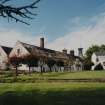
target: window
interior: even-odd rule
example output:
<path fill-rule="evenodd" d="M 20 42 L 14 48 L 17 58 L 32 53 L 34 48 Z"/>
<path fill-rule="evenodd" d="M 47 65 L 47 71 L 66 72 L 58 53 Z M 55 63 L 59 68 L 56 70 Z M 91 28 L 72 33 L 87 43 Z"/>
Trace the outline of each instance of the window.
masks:
<path fill-rule="evenodd" d="M 17 49 L 17 53 L 19 56 L 20 53 L 20 49 Z"/>
<path fill-rule="evenodd" d="M 99 62 L 99 60 L 100 59 L 96 58 L 96 62 Z"/>

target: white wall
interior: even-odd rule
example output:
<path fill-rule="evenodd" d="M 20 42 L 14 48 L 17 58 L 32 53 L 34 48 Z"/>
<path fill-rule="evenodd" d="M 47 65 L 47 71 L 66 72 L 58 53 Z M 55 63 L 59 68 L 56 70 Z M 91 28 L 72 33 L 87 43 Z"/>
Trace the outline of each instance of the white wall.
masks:
<path fill-rule="evenodd" d="M 95 53 L 93 53 L 91 59 L 91 61 L 95 64 L 92 66 L 92 70 L 94 70 L 95 66 L 99 64 L 100 62 L 105 70 L 105 65 L 103 65 L 103 62 L 105 62 L 105 56 L 96 56 Z M 97 57 L 99 61 L 98 62 L 96 61 Z"/>
<path fill-rule="evenodd" d="M 21 43 L 22 42 L 17 41 L 14 47 L 10 53 L 9 57 L 13 57 L 16 56 L 21 57 L 27 55 L 29 55 L 29 52 L 25 49 Z M 21 64 L 23 65 L 18 68 L 20 70 L 29 70 L 29 68 L 25 65 Z M 20 49 L 20 52 L 18 56 L 17 50 Z"/>
<path fill-rule="evenodd" d="M 95 53 L 93 53 L 91 59 L 91 60 L 95 65 L 97 57 Z"/>
<path fill-rule="evenodd" d="M 22 45 L 19 41 L 18 41 L 12 50 L 9 56 L 9 57 L 18 56 L 17 50 L 20 49 L 20 53 L 19 56 L 22 56 L 30 54 L 29 53 Z"/>
<path fill-rule="evenodd" d="M 0 45 L 0 69 L 5 69 L 6 68 L 6 64 L 8 61 L 8 57 L 6 53 L 4 51 Z"/>
<path fill-rule="evenodd" d="M 105 56 L 98 56 L 99 61 L 101 62 L 105 62 Z"/>

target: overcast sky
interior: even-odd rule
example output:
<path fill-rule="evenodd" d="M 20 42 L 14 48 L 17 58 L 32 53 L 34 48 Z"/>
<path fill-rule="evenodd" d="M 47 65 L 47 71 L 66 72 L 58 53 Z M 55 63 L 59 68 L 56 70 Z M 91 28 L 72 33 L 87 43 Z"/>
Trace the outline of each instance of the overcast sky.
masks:
<path fill-rule="evenodd" d="M 27 42 L 32 44 L 39 45 L 39 38 L 41 37 L 45 37 L 45 46 L 52 49 L 60 50 L 60 52 L 63 48 L 67 48 L 68 50 L 73 49 L 77 51 L 78 47 L 82 47 L 85 49 L 94 44 L 105 44 L 105 0 L 43 0 L 39 3 L 38 7 L 39 7 L 37 11 L 32 11 L 38 13 L 38 17 L 37 15 L 34 20 L 28 22 L 32 25 L 28 26 L 26 25 L 21 23 L 9 22 L 5 19 L 0 18 L 0 44 L 2 45 L 13 46 L 17 40 Z M 33 1 L 34 0 L 11 0 L 13 6 L 13 4 L 18 5 L 26 4 Z"/>

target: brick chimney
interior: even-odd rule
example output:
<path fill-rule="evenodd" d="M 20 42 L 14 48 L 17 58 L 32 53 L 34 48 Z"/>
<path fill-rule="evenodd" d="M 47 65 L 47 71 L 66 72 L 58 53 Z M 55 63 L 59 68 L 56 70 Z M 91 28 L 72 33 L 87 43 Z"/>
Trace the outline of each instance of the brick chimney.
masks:
<path fill-rule="evenodd" d="M 64 54 L 67 54 L 67 49 L 64 48 L 62 51 Z"/>
<path fill-rule="evenodd" d="M 79 57 L 83 57 L 83 48 L 78 48 L 78 55 Z"/>
<path fill-rule="evenodd" d="M 74 53 L 74 50 L 70 50 L 70 55 L 72 56 L 76 55 Z"/>
<path fill-rule="evenodd" d="M 44 38 L 40 38 L 40 47 L 43 48 L 44 48 Z"/>

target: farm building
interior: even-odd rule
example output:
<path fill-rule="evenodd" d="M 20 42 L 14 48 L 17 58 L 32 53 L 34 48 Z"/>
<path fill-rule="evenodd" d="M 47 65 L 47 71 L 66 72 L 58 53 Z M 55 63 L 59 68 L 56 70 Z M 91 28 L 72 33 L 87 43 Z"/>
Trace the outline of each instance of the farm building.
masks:
<path fill-rule="evenodd" d="M 23 58 L 21 57 L 31 56 L 31 55 L 38 58 L 38 61 L 36 66 L 30 68 L 32 69 L 30 70 L 39 71 L 40 73 L 41 69 L 42 69 L 47 72 L 47 71 L 51 70 L 52 71 L 58 71 L 71 70 L 69 69 L 74 70 L 81 70 L 83 69 L 83 65 L 81 57 L 82 55 L 82 50 L 80 47 L 79 52 L 79 56 L 75 56 L 73 49 L 69 54 L 68 54 L 66 49 L 62 50 L 62 52 L 49 49 L 44 47 L 44 38 L 40 38 L 40 47 L 33 45 L 18 41 L 16 43 L 9 56 L 10 58 L 16 56 L 16 57 L 20 57 Z M 18 67 L 19 70 L 29 70 L 29 67 L 25 64 L 21 63 L 21 66 Z M 49 64 L 50 66 L 53 63 L 53 66 L 50 68 Z M 51 61 L 52 59 L 54 61 L 52 62 Z M 54 62 L 55 60 L 55 64 Z M 49 63 L 50 61 L 51 63 Z"/>
<path fill-rule="evenodd" d="M 105 69 L 105 51 L 101 51 L 99 52 L 95 52 L 92 54 L 91 61 L 95 64 L 92 66 L 92 70 L 97 70 L 101 69 L 99 70 Z"/>

